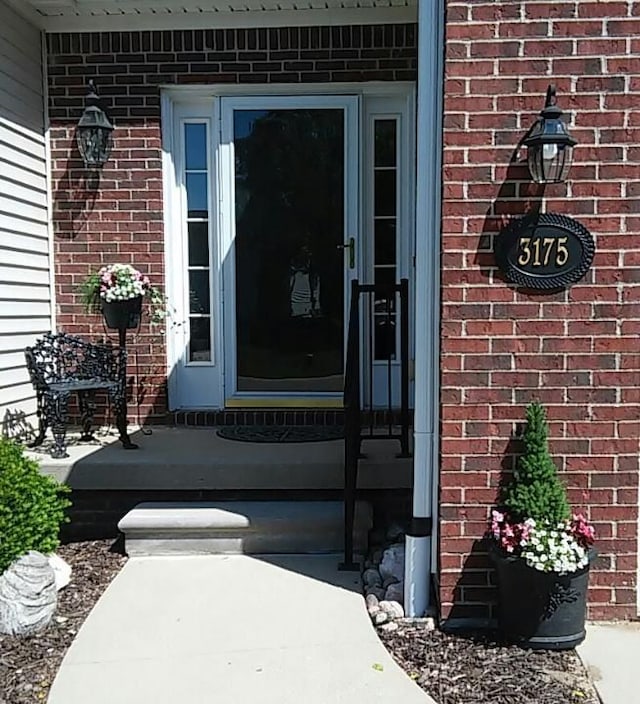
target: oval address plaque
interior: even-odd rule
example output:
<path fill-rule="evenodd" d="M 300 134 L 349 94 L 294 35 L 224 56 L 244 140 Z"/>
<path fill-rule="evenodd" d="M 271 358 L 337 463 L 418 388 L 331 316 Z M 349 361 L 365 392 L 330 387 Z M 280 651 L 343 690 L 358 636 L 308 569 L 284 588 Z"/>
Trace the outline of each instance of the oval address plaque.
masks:
<path fill-rule="evenodd" d="M 554 214 L 540 214 L 533 217 L 525 217 L 517 220 L 506 227 L 495 240 L 496 263 L 504 274 L 507 281 L 521 287 L 549 290 L 563 288 L 576 282 L 584 276 L 590 267 L 595 253 L 595 242 L 589 231 L 580 223 L 568 217 Z"/>

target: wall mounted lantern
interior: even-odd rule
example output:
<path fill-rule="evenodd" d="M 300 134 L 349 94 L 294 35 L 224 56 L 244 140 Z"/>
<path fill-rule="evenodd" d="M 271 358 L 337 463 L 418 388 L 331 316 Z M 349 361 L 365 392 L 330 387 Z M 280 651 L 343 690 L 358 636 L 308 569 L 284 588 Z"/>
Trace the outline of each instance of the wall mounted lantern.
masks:
<path fill-rule="evenodd" d="M 108 159 L 112 146 L 112 135 L 114 127 L 100 106 L 100 100 L 93 81 L 90 81 L 88 87 L 89 91 L 85 99 L 85 108 L 77 126 L 77 144 L 86 168 L 91 169 L 101 168 Z"/>
<path fill-rule="evenodd" d="M 556 90 L 554 85 L 549 85 L 547 90 L 545 106 L 536 122 L 523 142 L 527 149 L 527 158 L 529 170 L 532 178 L 536 183 L 556 183 L 563 182 L 566 178 L 571 165 L 573 148 L 578 143 L 569 133 L 565 123 L 562 118 L 563 113 L 556 103 Z"/>

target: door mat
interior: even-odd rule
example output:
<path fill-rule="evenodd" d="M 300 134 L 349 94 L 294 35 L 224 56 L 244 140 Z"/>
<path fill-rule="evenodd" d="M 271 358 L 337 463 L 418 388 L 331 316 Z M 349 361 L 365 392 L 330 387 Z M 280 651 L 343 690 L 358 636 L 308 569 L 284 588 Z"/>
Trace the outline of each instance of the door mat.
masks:
<path fill-rule="evenodd" d="M 226 426 L 219 429 L 216 434 L 221 438 L 238 441 L 262 443 L 298 443 L 328 441 L 342 439 L 344 435 L 344 429 L 340 426 Z"/>

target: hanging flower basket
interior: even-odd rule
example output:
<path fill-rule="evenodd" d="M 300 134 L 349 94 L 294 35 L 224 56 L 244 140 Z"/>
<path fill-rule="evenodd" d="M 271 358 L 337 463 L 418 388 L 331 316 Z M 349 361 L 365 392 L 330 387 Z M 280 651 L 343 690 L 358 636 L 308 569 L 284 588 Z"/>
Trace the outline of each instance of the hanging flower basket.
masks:
<path fill-rule="evenodd" d="M 106 326 L 111 329 L 121 330 L 126 329 L 134 329 L 138 327 L 140 323 L 143 297 L 139 296 L 125 300 L 118 300 L 110 301 L 102 300 L 101 307 Z"/>
<path fill-rule="evenodd" d="M 107 328 L 121 330 L 137 328 L 140 324 L 143 298 L 148 300 L 151 324 L 159 324 L 164 320 L 166 313 L 164 296 L 157 287 L 152 286 L 148 277 L 129 264 L 113 264 L 101 268 L 98 272 L 91 273 L 81 286 L 82 299 L 87 311 L 93 313 L 102 312 Z"/>

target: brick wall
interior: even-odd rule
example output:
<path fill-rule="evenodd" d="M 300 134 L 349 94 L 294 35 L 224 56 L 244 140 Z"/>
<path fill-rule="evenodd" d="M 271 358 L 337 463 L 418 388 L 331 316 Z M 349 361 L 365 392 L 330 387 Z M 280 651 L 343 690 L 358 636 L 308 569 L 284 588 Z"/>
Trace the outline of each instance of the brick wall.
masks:
<path fill-rule="evenodd" d="M 537 398 L 546 405 L 550 419 L 551 445 L 575 508 L 583 510 L 596 524 L 600 557 L 591 579 L 590 614 L 592 618 L 632 617 L 636 614 L 638 467 L 640 424 L 640 198 L 640 122 L 637 108 L 640 98 L 640 2 L 562 1 L 461 2 L 449 0 L 447 23 L 444 156 L 442 378 L 441 557 L 441 597 L 444 615 L 454 618 L 489 618 L 494 592 L 486 558 L 476 541 L 485 529 L 487 509 L 495 497 L 501 469 L 514 467 L 512 434 L 529 401 Z M 564 293 L 551 294 L 517 291 L 503 283 L 494 263 L 493 238 L 507 219 L 541 206 L 548 211 L 574 216 L 595 234 L 597 251 L 592 269 L 583 280 Z M 571 132 L 579 142 L 568 183 L 541 188 L 532 186 L 522 165 L 508 166 L 515 147 L 541 109 L 549 82 L 557 84 L 559 105 L 570 114 Z"/>
<path fill-rule="evenodd" d="M 187 84 L 302 83 L 415 80 L 416 33 L 413 25 L 380 26 L 66 34 L 48 36 L 48 60 L 54 205 L 55 271 L 59 329 L 95 337 L 105 332 L 100 318 L 84 314 L 76 288 L 87 274 L 107 262 L 130 262 L 149 274 L 154 284 L 164 284 L 164 251 L 160 119 L 160 85 Z M 99 185 L 87 180 L 74 140 L 74 129 L 83 109 L 88 79 L 94 78 L 116 127 L 114 152 L 102 171 Z M 141 372 L 131 380 L 133 397 L 138 397 L 142 418 L 163 416 L 166 409 L 165 373 L 166 357 L 163 337 L 144 323 L 140 335 L 128 337 Z M 134 354 L 130 370 L 136 370 Z"/>

